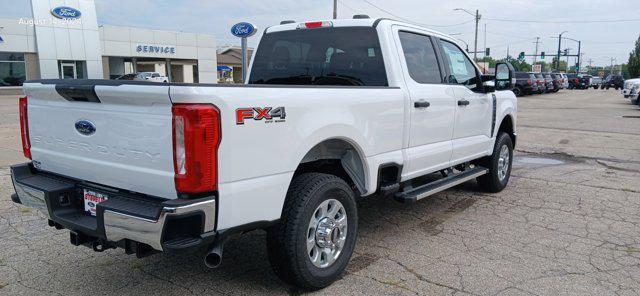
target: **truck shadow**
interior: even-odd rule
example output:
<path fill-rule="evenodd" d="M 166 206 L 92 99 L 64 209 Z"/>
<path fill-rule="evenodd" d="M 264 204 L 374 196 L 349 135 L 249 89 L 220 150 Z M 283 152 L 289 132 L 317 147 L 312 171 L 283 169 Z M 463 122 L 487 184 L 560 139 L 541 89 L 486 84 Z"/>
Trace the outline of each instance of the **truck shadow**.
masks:
<path fill-rule="evenodd" d="M 134 277 L 133 285 L 145 284 L 145 293 L 154 294 L 165 291 L 167 285 L 175 289 L 180 289 L 187 293 L 254 294 L 266 295 L 273 294 L 299 294 L 299 291 L 280 281 L 271 269 L 267 257 L 265 232 L 260 230 L 250 232 L 238 237 L 233 238 L 225 245 L 222 265 L 216 269 L 208 269 L 204 266 L 201 254 L 178 255 L 162 254 L 139 260 L 133 258 L 129 259 L 133 273 L 142 275 Z M 381 256 L 371 249 L 370 243 L 386 244 L 375 238 L 386 237 L 393 238 L 397 236 L 413 239 L 419 239 L 423 236 L 437 236 L 442 232 L 444 223 L 467 210 L 483 197 L 477 195 L 476 182 L 468 182 L 451 190 L 446 191 L 412 205 L 399 204 L 390 197 L 376 196 L 364 198 L 358 202 L 358 210 L 360 215 L 358 244 L 346 273 L 346 277 L 365 269 L 379 260 Z M 376 248 L 401 248 L 400 244 L 375 245 Z M 122 283 L 113 282 L 111 286 L 122 286 Z M 413 232 L 417 232 L 420 236 L 411 238 Z"/>

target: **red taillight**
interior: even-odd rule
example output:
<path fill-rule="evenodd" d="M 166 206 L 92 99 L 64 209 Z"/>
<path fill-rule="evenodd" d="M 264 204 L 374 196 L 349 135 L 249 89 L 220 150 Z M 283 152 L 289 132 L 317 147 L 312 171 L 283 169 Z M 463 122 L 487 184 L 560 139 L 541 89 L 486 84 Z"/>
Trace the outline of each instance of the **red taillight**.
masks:
<path fill-rule="evenodd" d="M 191 194 L 207 192 L 217 190 L 218 165 L 217 158 L 217 151 L 221 139 L 220 118 L 219 110 L 215 106 L 208 104 L 176 104 L 172 106 L 173 122 L 173 137 L 175 184 L 177 192 Z"/>
<path fill-rule="evenodd" d="M 19 113 L 20 119 L 21 135 L 23 151 L 25 157 L 30 159 L 32 158 L 30 148 L 31 148 L 30 143 L 29 133 L 28 116 L 28 108 L 27 97 L 23 97 L 19 99 Z"/>
<path fill-rule="evenodd" d="M 326 27 L 332 27 L 333 25 L 333 23 L 329 21 L 317 21 L 315 22 L 310 22 L 302 23 L 298 25 L 298 29 L 310 29 Z"/>
<path fill-rule="evenodd" d="M 528 85 L 532 85 L 532 80 L 531 79 L 527 79 L 529 80 L 527 81 Z"/>

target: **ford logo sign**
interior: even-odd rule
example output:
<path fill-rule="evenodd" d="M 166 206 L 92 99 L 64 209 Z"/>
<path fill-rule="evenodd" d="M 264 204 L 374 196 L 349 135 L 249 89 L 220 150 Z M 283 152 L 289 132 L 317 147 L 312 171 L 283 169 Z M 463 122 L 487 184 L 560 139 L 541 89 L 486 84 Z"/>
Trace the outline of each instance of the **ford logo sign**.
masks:
<path fill-rule="evenodd" d="M 257 31 L 257 29 L 253 24 L 245 22 L 240 22 L 242 23 L 235 24 L 231 29 L 231 33 L 235 36 L 241 38 L 246 38 L 254 35 Z"/>
<path fill-rule="evenodd" d="M 81 134 L 85 136 L 89 136 L 94 134 L 96 132 L 96 128 L 94 124 L 91 122 L 87 120 L 80 120 L 75 123 L 75 129 Z"/>
<path fill-rule="evenodd" d="M 81 13 L 79 10 L 69 7 L 61 6 L 63 7 L 57 7 L 51 10 L 52 15 L 60 19 L 77 19 L 81 17 Z"/>

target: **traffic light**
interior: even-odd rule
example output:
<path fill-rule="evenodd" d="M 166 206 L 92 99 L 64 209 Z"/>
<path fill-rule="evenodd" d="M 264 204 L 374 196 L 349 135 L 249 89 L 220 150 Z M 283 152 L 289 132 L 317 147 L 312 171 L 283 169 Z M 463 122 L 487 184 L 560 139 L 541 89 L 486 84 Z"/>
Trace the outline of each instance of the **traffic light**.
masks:
<path fill-rule="evenodd" d="M 523 61 L 524 61 L 525 57 L 525 52 L 521 52 L 518 57 L 518 60 Z"/>
<path fill-rule="evenodd" d="M 485 51 L 485 56 L 490 56 L 490 48 L 486 48 Z"/>
<path fill-rule="evenodd" d="M 564 55 L 567 56 L 568 54 L 569 49 L 564 49 Z"/>
<path fill-rule="evenodd" d="M 545 52 L 541 52 L 541 56 L 540 54 L 541 59 L 545 59 Z"/>

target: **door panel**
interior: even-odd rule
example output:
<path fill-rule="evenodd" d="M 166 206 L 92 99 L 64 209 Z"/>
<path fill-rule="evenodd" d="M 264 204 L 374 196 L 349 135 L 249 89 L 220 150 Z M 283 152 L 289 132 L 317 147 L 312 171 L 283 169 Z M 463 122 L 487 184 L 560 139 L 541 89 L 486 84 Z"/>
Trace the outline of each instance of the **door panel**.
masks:
<path fill-rule="evenodd" d="M 474 65 L 468 57 L 458 46 L 445 40 L 441 40 L 441 49 L 449 71 L 448 82 L 452 85 L 456 100 L 453 139 L 453 150 L 451 162 L 455 164 L 474 159 L 486 153 L 487 149 L 487 145 L 491 142 L 491 137 L 490 133 L 493 103 L 493 99 L 491 95 L 478 91 L 479 73 Z"/>
<path fill-rule="evenodd" d="M 453 147 L 451 141 L 453 133 L 455 105 L 455 98 L 452 86 L 442 84 L 443 74 L 431 37 L 415 30 L 407 30 L 403 28 L 396 31 L 397 50 L 405 55 L 402 61 L 405 80 L 410 97 L 410 112 L 409 141 L 405 151 L 405 165 L 403 169 L 403 179 L 409 179 L 448 167 Z"/>

